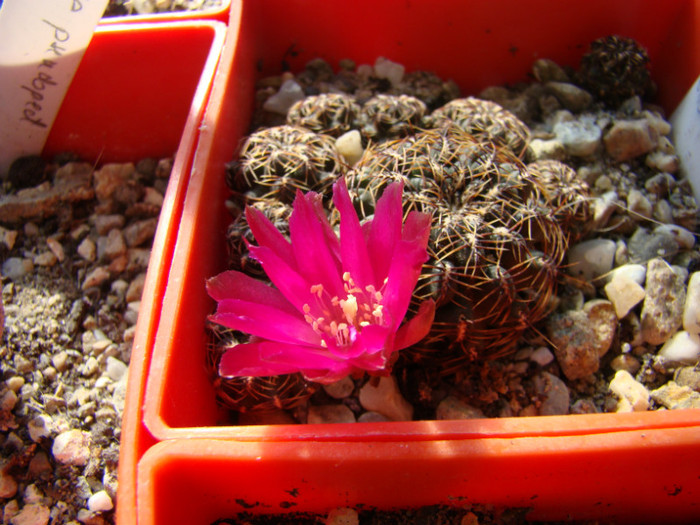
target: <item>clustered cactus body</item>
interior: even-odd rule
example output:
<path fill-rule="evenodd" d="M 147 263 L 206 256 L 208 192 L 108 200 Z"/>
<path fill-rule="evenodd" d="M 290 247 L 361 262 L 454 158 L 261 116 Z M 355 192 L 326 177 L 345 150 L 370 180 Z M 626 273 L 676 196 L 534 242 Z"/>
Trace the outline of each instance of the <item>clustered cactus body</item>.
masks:
<path fill-rule="evenodd" d="M 648 66 L 650 60 L 646 50 L 633 39 L 616 35 L 612 35 L 595 40 L 591 43 L 589 52 L 585 54 L 582 58 L 578 74 L 580 84 L 604 102 L 614 107 L 618 105 L 625 100 L 636 95 L 645 98 L 654 90 Z"/>
<path fill-rule="evenodd" d="M 447 373 L 466 359 L 491 358 L 511 351 L 523 332 L 550 312 L 561 265 L 569 243 L 583 232 L 589 216 L 587 186 L 576 179 L 574 170 L 557 161 L 541 161 L 527 165 L 522 162 L 531 136 L 528 126 L 496 103 L 470 97 L 452 100 L 430 113 L 426 104 L 414 96 L 377 94 L 361 105 L 349 95 L 312 95 L 292 106 L 285 125 L 254 132 L 244 144 L 229 173 L 229 184 L 242 201 L 262 210 L 275 224 L 283 224 L 289 218 L 291 200 L 296 189 L 328 194 L 329 183 L 343 174 L 361 219 L 372 216 L 376 203 L 389 183 L 403 181 L 404 213 L 415 210 L 431 214 L 432 223 L 428 248 L 429 257 L 414 292 L 413 309 L 423 300 L 433 299 L 437 306 L 433 328 L 424 340 L 404 353 L 408 359 L 439 364 Z M 262 270 L 247 256 L 246 241 L 252 240 L 243 214 L 236 216 L 228 234 L 232 268 L 259 276 Z M 248 409 L 256 404 L 257 389 L 243 379 L 225 380 L 217 379 L 220 397 L 230 406 Z M 368 144 L 361 159 L 352 168 L 344 163 L 334 148 L 334 137 L 353 129 L 359 130 Z M 285 378 L 283 383 L 292 401 L 300 400 L 298 379 Z M 280 386 L 270 379 L 260 391 L 274 390 Z M 274 403 L 282 403 L 276 389 Z"/>

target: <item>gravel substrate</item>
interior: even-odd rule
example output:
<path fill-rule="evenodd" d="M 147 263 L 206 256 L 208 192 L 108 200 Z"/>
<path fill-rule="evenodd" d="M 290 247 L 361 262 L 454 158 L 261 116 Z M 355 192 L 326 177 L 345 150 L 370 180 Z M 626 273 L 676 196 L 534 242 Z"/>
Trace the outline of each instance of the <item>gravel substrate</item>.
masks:
<path fill-rule="evenodd" d="M 96 525 L 113 523 L 120 430 L 130 352 L 151 245 L 171 166 L 171 160 L 106 165 L 97 170 L 88 164 L 59 160 L 55 163 L 25 163 L 10 174 L 16 188 L 6 183 L 0 196 L 0 241 L 5 319 L 5 331 L 0 348 L 0 501 L 5 525 L 39 525 L 77 522 Z M 17 191 L 17 184 L 33 185 Z M 28 171 L 32 165 L 37 181 Z"/>

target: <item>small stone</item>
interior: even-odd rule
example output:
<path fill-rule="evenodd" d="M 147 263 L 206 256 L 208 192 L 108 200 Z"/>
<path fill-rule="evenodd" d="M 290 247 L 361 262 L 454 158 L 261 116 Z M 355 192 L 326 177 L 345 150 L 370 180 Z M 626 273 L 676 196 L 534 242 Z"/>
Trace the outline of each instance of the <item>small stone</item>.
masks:
<path fill-rule="evenodd" d="M 348 376 L 347 376 L 333 383 L 324 385 L 323 386 L 324 391 L 331 397 L 335 399 L 343 399 L 351 395 L 355 387 L 353 380 Z"/>
<path fill-rule="evenodd" d="M 655 112 L 645 110 L 643 113 L 644 117 L 651 127 L 656 133 L 659 137 L 663 137 L 669 135 L 671 131 L 671 124 L 665 120 L 662 116 Z"/>
<path fill-rule="evenodd" d="M 592 120 L 572 120 L 574 121 L 561 122 L 557 123 L 553 129 L 557 139 L 562 143 L 567 154 L 576 157 L 588 157 L 594 154 L 599 147 L 602 131 Z"/>
<path fill-rule="evenodd" d="M 687 386 L 679 386 L 675 381 L 669 381 L 668 383 L 657 389 L 651 392 L 652 399 L 659 404 L 673 410 L 679 409 L 700 408 L 700 393 Z"/>
<path fill-rule="evenodd" d="M 544 416 L 549 415 L 564 415 L 569 413 L 570 394 L 567 386 L 560 378 L 548 372 L 542 372 L 533 379 L 535 390 L 541 401 L 538 414 Z"/>
<path fill-rule="evenodd" d="M 104 248 L 104 257 L 110 260 L 114 259 L 119 256 L 126 254 L 127 248 L 123 234 L 119 229 L 111 229 L 106 237 Z"/>
<path fill-rule="evenodd" d="M 550 93 L 554 95 L 564 108 L 574 113 L 580 113 L 591 105 L 593 98 L 591 94 L 575 85 L 567 82 L 552 81 L 545 83 L 545 89 Z"/>
<path fill-rule="evenodd" d="M 109 378 L 116 382 L 120 380 L 128 371 L 128 367 L 125 363 L 114 357 L 108 355 L 106 362 L 106 373 Z"/>
<path fill-rule="evenodd" d="M 651 232 L 645 228 L 640 227 L 632 234 L 627 243 L 630 260 L 634 262 L 641 262 L 648 261 L 654 258 L 659 257 L 669 260 L 677 254 L 679 250 L 679 245 L 675 235 L 668 230 L 664 229 L 657 229 Z"/>
<path fill-rule="evenodd" d="M 6 380 L 6 384 L 9 389 L 15 393 L 19 392 L 22 387 L 25 383 L 25 379 L 21 376 L 13 376 Z"/>
<path fill-rule="evenodd" d="M 138 175 L 133 163 L 110 163 L 104 165 L 94 173 L 94 183 L 95 195 L 100 203 L 108 203 L 115 202 L 120 204 L 129 205 L 133 204 L 139 201 L 143 193 L 143 187 L 137 181 Z"/>
<path fill-rule="evenodd" d="M 673 211 L 671 206 L 668 201 L 664 199 L 659 199 L 654 205 L 654 214 L 653 216 L 658 222 L 667 224 L 673 222 Z"/>
<path fill-rule="evenodd" d="M 384 57 L 378 57 L 375 62 L 374 67 L 374 73 L 376 77 L 387 79 L 391 83 L 392 87 L 397 87 L 402 81 L 405 71 L 405 67 Z"/>
<path fill-rule="evenodd" d="M 394 421 L 408 421 L 412 419 L 413 413 L 413 407 L 404 399 L 399 390 L 396 380 L 393 376 L 383 376 L 378 378 L 375 386 L 375 377 L 369 381 L 360 389 L 359 398 L 360 403 L 366 410 L 379 412 Z"/>
<path fill-rule="evenodd" d="M 627 201 L 627 210 L 631 217 L 636 220 L 643 219 L 651 219 L 653 212 L 653 206 L 647 197 L 640 191 L 636 189 L 632 189 L 628 192 Z"/>
<path fill-rule="evenodd" d="M 68 364 L 68 353 L 64 351 L 60 351 L 51 358 L 53 366 L 60 372 L 64 372 L 67 368 Z"/>
<path fill-rule="evenodd" d="M 342 507 L 340 508 L 336 508 L 330 511 L 325 521 L 325 525 L 359 525 L 359 515 L 356 510 L 348 507 Z"/>
<path fill-rule="evenodd" d="M 700 358 L 700 335 L 688 333 L 687 331 L 681 330 L 676 333 L 667 341 L 663 345 L 657 354 L 664 358 L 664 362 L 669 365 L 690 364 L 696 363 Z"/>
<path fill-rule="evenodd" d="M 140 301 L 142 296 L 146 277 L 146 273 L 143 272 L 138 275 L 129 283 L 124 296 L 127 303 L 136 301 Z"/>
<path fill-rule="evenodd" d="M 528 155 L 531 161 L 543 160 L 546 159 L 562 160 L 566 157 L 566 152 L 563 144 L 558 139 L 549 139 L 547 140 L 535 138 L 528 144 Z"/>
<path fill-rule="evenodd" d="M 649 192 L 659 197 L 664 197 L 669 195 L 672 190 L 676 187 L 677 183 L 672 174 L 663 172 L 655 175 L 646 180 L 643 187 Z"/>
<path fill-rule="evenodd" d="M 627 315 L 629 311 L 642 301 L 645 296 L 645 289 L 633 280 L 626 273 L 615 273 L 611 281 L 605 285 L 604 289 L 607 296 L 614 306 L 617 317 L 621 319 Z"/>
<path fill-rule="evenodd" d="M 97 252 L 95 243 L 90 238 L 86 238 L 77 246 L 77 253 L 85 260 L 89 262 L 95 261 Z"/>
<path fill-rule="evenodd" d="M 641 364 L 639 360 L 634 356 L 630 354 L 620 354 L 613 359 L 610 363 L 611 368 L 616 371 L 623 370 L 628 372 L 633 375 L 637 373 L 641 369 Z"/>
<path fill-rule="evenodd" d="M 34 256 L 33 261 L 34 265 L 42 267 L 50 267 L 55 265 L 57 261 L 57 258 L 52 251 L 46 251 Z"/>
<path fill-rule="evenodd" d="M 99 367 L 99 363 L 95 357 L 91 356 L 87 360 L 83 366 L 81 372 L 83 376 L 88 377 L 92 376 L 98 371 Z"/>
<path fill-rule="evenodd" d="M 543 346 L 534 350 L 534 351 L 530 356 L 530 360 L 538 364 L 539 366 L 544 367 L 550 364 L 554 359 L 554 355 L 549 348 Z"/>
<path fill-rule="evenodd" d="M 111 275 L 108 269 L 102 266 L 99 266 L 92 271 L 86 276 L 84 281 L 82 285 L 82 289 L 85 290 L 89 288 L 100 286 L 109 279 Z"/>
<path fill-rule="evenodd" d="M 12 411 L 15 407 L 18 401 L 18 397 L 16 393 L 12 390 L 7 389 L 0 398 L 0 410 L 6 412 Z"/>
<path fill-rule="evenodd" d="M 532 68 L 533 75 L 538 82 L 545 83 L 553 81 L 558 82 L 569 82 L 570 79 L 562 67 L 552 60 L 545 58 L 534 60 Z"/>
<path fill-rule="evenodd" d="M 680 226 L 673 224 L 663 224 L 656 227 L 653 232 L 654 235 L 668 235 L 674 238 L 678 244 L 680 246 L 685 249 L 692 249 L 695 243 L 695 235 L 690 231 Z"/>
<path fill-rule="evenodd" d="M 361 133 L 357 130 L 352 130 L 345 133 L 336 139 L 335 145 L 337 150 L 343 157 L 349 166 L 353 166 L 362 156 L 364 152 L 361 141 Z"/>
<path fill-rule="evenodd" d="M 127 269 L 130 271 L 136 272 L 144 270 L 148 267 L 149 262 L 151 253 L 149 249 L 137 248 L 130 248 L 128 251 L 128 262 Z"/>
<path fill-rule="evenodd" d="M 39 227 L 36 223 L 32 222 L 28 222 L 24 224 L 24 232 L 27 237 L 34 237 L 38 236 L 40 231 Z"/>
<path fill-rule="evenodd" d="M 679 167 L 679 158 L 675 155 L 656 150 L 648 154 L 645 160 L 646 165 L 651 168 L 662 172 L 673 173 L 677 172 Z"/>
<path fill-rule="evenodd" d="M 0 227 L 0 241 L 9 249 L 7 250 L 12 250 L 15 244 L 16 240 L 18 236 L 18 231 L 14 230 L 9 230 L 1 226 Z"/>
<path fill-rule="evenodd" d="M 304 99 L 305 95 L 303 89 L 297 82 L 292 79 L 287 79 L 280 87 L 278 92 L 268 98 L 263 105 L 264 110 L 282 115 L 286 115 L 289 109 L 297 102 Z"/>
<path fill-rule="evenodd" d="M 44 438 L 50 437 L 53 433 L 54 425 L 53 419 L 47 414 L 40 414 L 31 420 L 28 424 L 28 429 L 31 440 L 36 443 L 40 442 Z"/>
<path fill-rule="evenodd" d="M 18 488 L 17 482 L 11 474 L 4 469 L 6 468 L 0 468 L 0 498 L 3 498 L 7 499 L 12 498 L 16 495 Z"/>
<path fill-rule="evenodd" d="M 634 379 L 634 377 L 627 371 L 621 370 L 616 372 L 614 377 L 610 384 L 610 390 L 619 398 L 618 407 L 618 412 L 629 411 L 646 411 L 649 407 L 650 394 L 644 385 Z"/>
<path fill-rule="evenodd" d="M 52 453 L 54 457 L 59 463 L 67 465 L 82 466 L 86 465 L 90 457 L 90 438 L 88 433 L 75 429 L 60 433 L 54 440 L 52 449 Z"/>
<path fill-rule="evenodd" d="M 49 237 L 46 241 L 47 245 L 56 258 L 59 262 L 63 262 L 65 259 L 65 252 L 63 247 L 61 243 L 53 237 Z"/>
<path fill-rule="evenodd" d="M 567 254 L 569 265 L 569 271 L 571 274 L 589 282 L 610 272 L 613 266 L 616 250 L 616 244 L 613 240 L 605 239 L 591 239 L 577 244 L 571 247 Z"/>
<path fill-rule="evenodd" d="M 598 409 L 594 402 L 589 398 L 583 398 L 578 400 L 571 406 L 570 413 L 573 414 L 590 414 L 599 413 Z"/>
<path fill-rule="evenodd" d="M 10 525 L 47 525 L 50 518 L 50 509 L 45 505 L 37 503 L 31 503 L 33 504 L 24 505 L 20 511 L 10 519 Z"/>
<path fill-rule="evenodd" d="M 687 332 L 694 334 L 700 334 L 700 272 L 695 272 L 690 276 L 687 288 L 686 298 L 683 311 L 683 317 L 682 321 L 683 327 Z"/>
<path fill-rule="evenodd" d="M 608 351 L 614 337 L 617 321 L 612 304 L 603 300 L 593 300 L 585 304 L 583 310 L 571 310 L 552 314 L 546 321 L 546 327 L 548 335 L 553 344 L 555 355 L 563 373 L 568 379 L 572 380 L 590 376 L 598 370 L 600 357 Z"/>
<path fill-rule="evenodd" d="M 647 266 L 646 293 L 641 312 L 641 322 L 642 336 L 646 342 L 652 345 L 664 344 L 671 336 L 677 332 L 682 323 L 683 309 L 686 297 L 686 290 L 683 278 L 669 265 L 662 259 L 656 258 L 649 261 Z"/>
<path fill-rule="evenodd" d="M 94 216 L 93 222 L 96 230 L 99 235 L 105 235 L 114 229 L 121 229 L 125 223 L 125 217 L 120 214 L 100 214 Z"/>
<path fill-rule="evenodd" d="M 105 521 L 103 517 L 98 513 L 93 512 L 87 509 L 80 509 L 77 513 L 76 517 L 77 521 L 85 525 L 105 525 Z"/>
<path fill-rule="evenodd" d="M 308 411 L 307 422 L 309 424 L 353 423 L 356 421 L 353 412 L 345 405 L 339 404 L 330 405 L 310 406 Z"/>
<path fill-rule="evenodd" d="M 455 420 L 476 419 L 485 418 L 484 413 L 478 408 L 472 406 L 453 396 L 448 396 L 439 403 L 436 412 L 436 420 Z"/>
<path fill-rule="evenodd" d="M 31 259 L 15 257 L 10 257 L 2 264 L 2 268 L 1 270 L 2 276 L 10 279 L 14 281 L 20 279 L 25 275 L 34 271 L 34 265 Z"/>
<path fill-rule="evenodd" d="M 383 415 L 373 411 L 368 411 L 363 413 L 358 417 L 357 421 L 361 423 L 369 423 L 384 422 L 391 421 L 387 417 Z"/>
<path fill-rule="evenodd" d="M 618 208 L 618 196 L 616 191 L 608 191 L 593 199 L 592 205 L 593 213 L 593 226 L 596 228 L 603 228 L 613 214 Z"/>
<path fill-rule="evenodd" d="M 45 498 L 43 493 L 36 484 L 32 483 L 27 485 L 24 491 L 24 500 L 25 504 L 32 504 L 41 503 Z"/>
<path fill-rule="evenodd" d="M 124 238 L 129 248 L 140 246 L 153 239 L 157 226 L 158 218 L 154 217 L 133 223 L 123 229 L 123 234 Z"/>
<path fill-rule="evenodd" d="M 687 386 L 699 392 L 700 392 L 700 368 L 693 366 L 687 366 L 677 369 L 674 375 L 674 379 L 679 386 Z"/>
<path fill-rule="evenodd" d="M 150 205 L 158 207 L 162 207 L 164 200 L 164 195 L 154 188 L 150 187 L 145 187 L 145 193 L 143 198 L 143 202 Z"/>
<path fill-rule="evenodd" d="M 29 474 L 38 479 L 48 478 L 53 472 L 53 467 L 47 455 L 44 451 L 40 450 L 31 458 L 28 468 Z"/>
<path fill-rule="evenodd" d="M 652 151 L 658 145 L 658 132 L 649 123 L 647 119 L 637 119 L 633 120 L 619 120 L 615 122 L 611 128 L 605 135 L 603 139 L 607 153 L 617 162 L 623 162 Z"/>
<path fill-rule="evenodd" d="M 646 277 L 646 265 L 627 263 L 615 268 L 608 274 L 610 283 L 616 276 L 620 275 L 632 281 L 641 286 L 645 285 Z"/>
<path fill-rule="evenodd" d="M 88 499 L 87 504 L 88 509 L 93 512 L 106 512 L 112 510 L 114 507 L 111 497 L 107 493 L 106 491 L 102 490 L 95 493 Z"/>

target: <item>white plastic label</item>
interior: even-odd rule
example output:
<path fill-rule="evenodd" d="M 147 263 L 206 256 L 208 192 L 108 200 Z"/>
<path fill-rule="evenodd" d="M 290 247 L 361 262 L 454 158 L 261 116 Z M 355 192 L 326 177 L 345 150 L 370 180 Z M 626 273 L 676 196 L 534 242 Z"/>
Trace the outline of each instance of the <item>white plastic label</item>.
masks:
<path fill-rule="evenodd" d="M 698 148 L 700 144 L 700 76 L 695 82 L 671 117 L 673 136 L 676 152 L 681 161 L 681 173 L 690 181 L 696 201 L 700 202 L 700 152 Z"/>
<path fill-rule="evenodd" d="M 10 163 L 19 156 L 40 153 L 47 138 L 62 101 L 98 22 L 107 6 L 108 0 L 4 0 L 0 6 L 0 177 L 6 176 Z"/>

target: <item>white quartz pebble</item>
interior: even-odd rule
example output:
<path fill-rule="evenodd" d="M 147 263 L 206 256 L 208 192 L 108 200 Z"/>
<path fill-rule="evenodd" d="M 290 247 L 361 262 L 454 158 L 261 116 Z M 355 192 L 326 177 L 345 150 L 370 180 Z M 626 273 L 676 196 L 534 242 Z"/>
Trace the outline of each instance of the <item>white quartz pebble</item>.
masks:
<path fill-rule="evenodd" d="M 618 370 L 610 384 L 610 389 L 619 399 L 617 412 L 645 411 L 648 410 L 650 394 L 644 385 L 634 379 L 630 373 L 624 370 Z"/>
<path fill-rule="evenodd" d="M 688 332 L 692 334 L 700 334 L 700 272 L 694 272 L 690 277 L 688 284 L 683 314 L 683 328 Z"/>
<path fill-rule="evenodd" d="M 669 364 L 692 364 L 700 359 L 700 336 L 697 334 L 692 334 L 683 330 L 678 332 L 665 343 L 658 352 L 658 355 L 664 358 L 665 362 Z"/>
<path fill-rule="evenodd" d="M 618 319 L 625 317 L 629 312 L 633 308 L 643 300 L 645 296 L 645 292 L 644 288 L 625 273 L 616 273 L 613 278 L 604 288 L 606 294 L 608 298 L 613 304 Z"/>
<path fill-rule="evenodd" d="M 611 271 L 613 267 L 615 253 L 617 248 L 616 244 L 613 240 L 605 239 L 592 239 L 577 244 L 570 248 L 568 255 L 570 267 L 569 271 L 575 276 L 587 281 L 597 278 Z"/>

